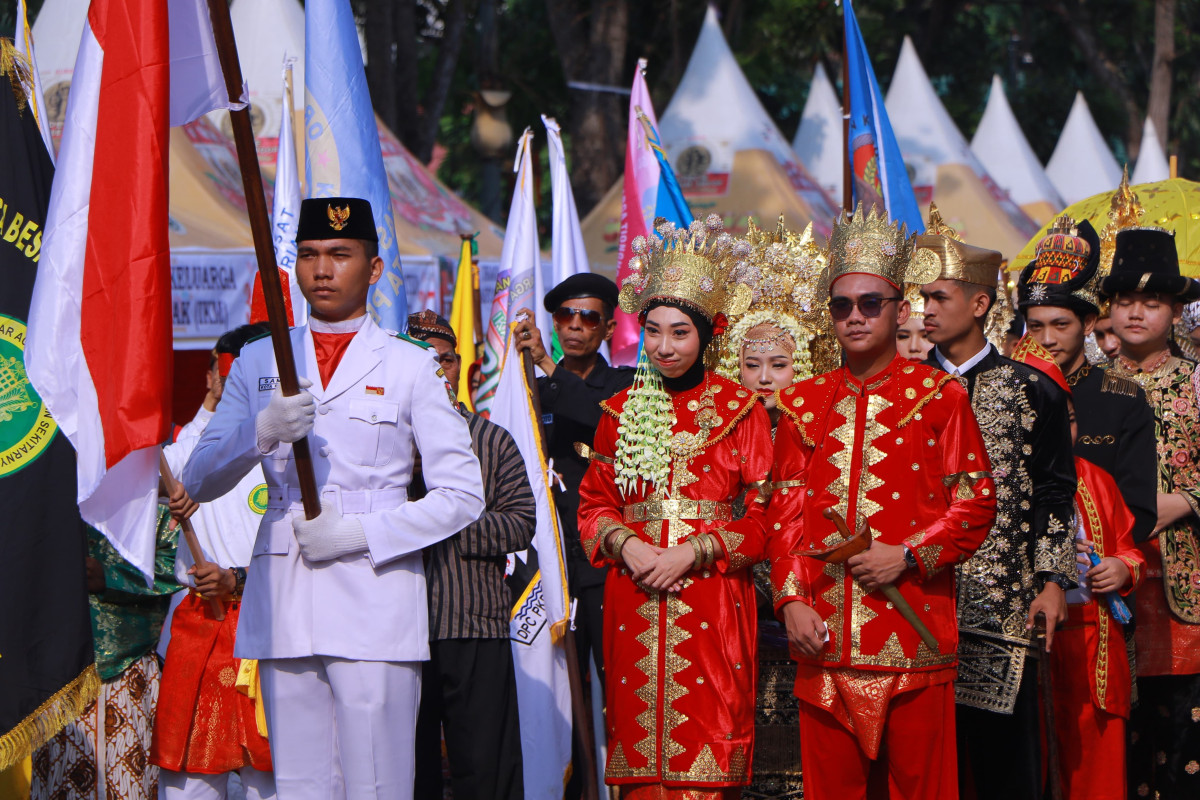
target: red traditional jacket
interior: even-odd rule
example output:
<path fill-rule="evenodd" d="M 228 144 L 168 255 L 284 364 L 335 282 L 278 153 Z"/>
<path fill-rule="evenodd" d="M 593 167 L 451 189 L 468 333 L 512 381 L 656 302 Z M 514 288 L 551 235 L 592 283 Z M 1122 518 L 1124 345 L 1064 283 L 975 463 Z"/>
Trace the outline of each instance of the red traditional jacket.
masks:
<path fill-rule="evenodd" d="M 882 372 L 861 383 L 844 367 L 779 391 L 778 400 L 784 415 L 776 434 L 769 550 L 777 606 L 797 599 L 812 605 L 829 627 L 829 642 L 812 666 L 902 673 L 943 670 L 955 665 L 958 636 L 953 569 L 945 569 L 966 560 L 986 538 L 995 516 L 995 489 L 984 444 L 965 390 L 945 372 L 896 357 Z M 878 542 L 893 545 L 907 544 L 917 557 L 918 569 L 904 572 L 895 585 L 939 643 L 939 652 L 932 652 L 880 591 L 865 593 L 845 566 L 795 554 L 832 545 L 843 539 L 822 511 L 831 507 L 839 511 L 853 531 L 864 517 Z M 813 672 L 800 665 L 796 689 Z"/>
<path fill-rule="evenodd" d="M 596 431 L 592 461 L 580 487 L 579 527 L 584 550 L 596 566 L 610 566 L 605 588 L 604 640 L 609 748 L 606 782 L 612 784 L 650 783 L 722 786 L 748 784 L 752 762 L 757 661 L 755 603 L 750 565 L 763 557 L 765 509 L 757 497 L 768 476 L 772 458 L 769 419 L 754 393 L 709 371 L 703 385 L 672 395 L 674 415 L 669 486 L 649 494 L 645 486 L 631 495 L 623 495 L 616 485 L 613 462 L 618 434 L 617 420 L 628 396 L 628 389 L 601 404 L 605 413 Z M 681 543 L 689 534 L 710 532 L 719 539 L 725 555 L 709 568 L 690 572 L 680 593 L 645 592 L 608 554 L 602 540 L 616 526 L 629 528 L 646 542 L 663 548 Z M 732 522 L 731 503 L 746 490 L 746 516 Z"/>
<path fill-rule="evenodd" d="M 1074 463 L 1079 480 L 1076 496 L 1077 515 L 1087 537 L 1094 543 L 1096 556 L 1120 558 L 1129 568 L 1132 579 L 1131 584 L 1119 593 L 1129 596 L 1144 579 L 1146 560 L 1132 539 L 1133 517 L 1112 477 L 1099 467 L 1077 456 Z M 1078 675 L 1080 670 L 1086 669 L 1090 681 L 1093 705 L 1112 714 L 1128 718 L 1130 711 L 1132 679 L 1129 661 L 1121 626 L 1112 617 L 1106 600 L 1101 596 L 1093 596 L 1087 619 L 1093 622 L 1084 626 L 1080 631 L 1064 630 L 1062 635 L 1082 635 L 1086 638 L 1088 663 L 1075 666 L 1072 671 Z"/>

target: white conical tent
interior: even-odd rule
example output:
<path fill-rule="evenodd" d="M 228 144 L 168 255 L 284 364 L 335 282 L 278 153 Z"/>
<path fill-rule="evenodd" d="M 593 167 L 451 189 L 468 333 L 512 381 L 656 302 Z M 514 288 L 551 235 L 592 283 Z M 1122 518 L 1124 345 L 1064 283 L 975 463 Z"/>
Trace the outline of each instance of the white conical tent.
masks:
<path fill-rule="evenodd" d="M 1039 225 L 1044 224 L 1066 206 L 1029 144 L 1007 100 L 1000 77 L 994 74 L 986 107 L 971 143 L 971 150 L 1003 190 Z"/>
<path fill-rule="evenodd" d="M 1171 177 L 1169 163 L 1160 144 L 1155 126 L 1152 120 L 1148 116 L 1144 124 L 1140 152 L 1129 182 L 1134 185 L 1167 180 Z"/>
<path fill-rule="evenodd" d="M 1099 193 L 1115 190 L 1122 179 L 1122 169 L 1110 150 L 1092 116 L 1082 92 L 1077 93 L 1053 153 L 1046 167 L 1046 173 L 1065 202 L 1069 205 Z"/>
<path fill-rule="evenodd" d="M 910 39 L 905 37 L 886 101 L 887 112 L 910 174 L 919 205 L 935 202 L 947 224 L 956 229 L 967 243 L 1000 251 L 1007 258 L 1012 258 L 1039 228 L 999 186 L 972 152 L 966 140 L 958 130 L 933 88 Z"/>
<path fill-rule="evenodd" d="M 797 132 L 792 143 L 793 150 L 810 174 L 835 202 L 841 198 L 843 190 L 843 170 L 846 156 L 841 105 L 823 65 L 817 62 Z"/>
<path fill-rule="evenodd" d="M 744 232 L 751 216 L 761 225 L 772 225 L 781 213 L 789 227 L 800 230 L 811 221 L 818 236 L 828 237 L 837 209 L 827 194 L 810 176 L 761 104 L 738 65 L 722 33 L 714 9 L 710 6 L 696 45 L 677 91 L 659 120 L 660 137 L 694 216 L 700 219 L 715 212 L 725 220 L 726 229 L 736 234 Z M 622 185 L 619 180 L 582 223 L 585 245 L 594 271 L 615 275 Z"/>

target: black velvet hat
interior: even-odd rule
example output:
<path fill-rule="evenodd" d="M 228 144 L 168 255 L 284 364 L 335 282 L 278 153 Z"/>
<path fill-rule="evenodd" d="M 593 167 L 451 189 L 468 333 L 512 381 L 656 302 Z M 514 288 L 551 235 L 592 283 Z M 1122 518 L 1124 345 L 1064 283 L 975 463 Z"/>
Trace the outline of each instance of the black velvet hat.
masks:
<path fill-rule="evenodd" d="M 1018 288 L 1018 301 L 1021 308 L 1037 306 L 1051 306 L 1071 309 L 1081 317 L 1099 313 L 1096 279 L 1100 256 L 1100 240 L 1089 220 L 1083 220 L 1076 225 L 1068 216 L 1058 218 L 1048 234 L 1037 244 L 1035 260 L 1027 265 L 1021 273 Z"/>
<path fill-rule="evenodd" d="M 1115 241 L 1111 273 L 1101 281 L 1100 289 L 1103 296 L 1110 298 L 1122 291 L 1134 291 L 1155 292 L 1172 295 L 1187 303 L 1200 298 L 1200 282 L 1180 274 L 1178 257 L 1174 233 L 1158 228 L 1128 228 L 1118 232 Z"/>
<path fill-rule="evenodd" d="M 370 202 L 365 199 L 341 197 L 303 199 L 301 206 L 296 237 L 297 242 L 309 240 L 354 239 L 378 242 L 378 236 Z"/>
<path fill-rule="evenodd" d="M 617 307 L 619 291 L 615 283 L 606 277 L 593 273 L 578 273 L 567 278 L 547 292 L 544 298 L 544 306 L 547 311 L 553 312 L 559 308 L 565 300 L 589 297 L 600 299 L 613 308 Z"/>

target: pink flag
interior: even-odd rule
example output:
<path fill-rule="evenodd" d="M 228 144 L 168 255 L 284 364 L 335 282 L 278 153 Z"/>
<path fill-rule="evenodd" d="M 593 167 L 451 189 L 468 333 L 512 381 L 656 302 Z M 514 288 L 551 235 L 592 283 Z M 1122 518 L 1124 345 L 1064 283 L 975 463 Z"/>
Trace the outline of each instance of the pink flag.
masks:
<path fill-rule="evenodd" d="M 632 241 L 638 236 L 648 236 L 651 232 L 657 200 L 660 176 L 660 169 L 657 159 L 646 138 L 645 128 L 638 119 L 638 109 L 644 114 L 656 130 L 658 126 L 644 75 L 647 61 L 640 58 L 634 77 L 630 102 L 618 254 L 617 285 L 621 285 L 629 273 L 628 263 L 632 255 Z M 617 327 L 611 343 L 612 363 L 616 365 L 633 365 L 636 361 L 640 328 L 637 318 L 618 309 L 616 313 Z"/>

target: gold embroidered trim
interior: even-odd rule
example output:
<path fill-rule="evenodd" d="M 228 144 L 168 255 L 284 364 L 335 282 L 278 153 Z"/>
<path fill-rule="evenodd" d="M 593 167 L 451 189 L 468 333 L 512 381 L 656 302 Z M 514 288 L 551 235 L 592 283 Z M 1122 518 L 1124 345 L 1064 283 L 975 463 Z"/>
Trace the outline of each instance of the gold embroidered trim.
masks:
<path fill-rule="evenodd" d="M 79 717 L 98 694 L 102 682 L 93 663 L 86 667 L 82 673 L 46 700 L 13 728 L 0 736 L 0 772 L 26 758 L 52 738 L 67 725 Z"/>
<path fill-rule="evenodd" d="M 1108 392 L 1125 396 L 1136 397 L 1140 387 L 1133 381 L 1109 373 L 1108 371 L 1104 371 L 1102 375 L 1102 380 L 1100 388 L 1100 392 Z"/>
<path fill-rule="evenodd" d="M 691 666 L 692 662 L 678 653 L 677 648 L 693 636 L 678 624 L 678 619 L 694 610 L 676 594 L 667 594 L 666 603 L 667 618 L 665 624 L 663 721 L 662 728 L 662 748 L 663 756 L 662 773 L 664 780 L 687 779 L 688 772 L 672 771 L 670 765 L 671 759 L 686 752 L 686 747 L 675 740 L 674 732 L 688 721 L 688 715 L 674 706 L 675 702 L 688 694 L 689 690 L 676 680 L 677 675 Z"/>
<path fill-rule="evenodd" d="M 701 520 L 706 522 L 717 521 L 732 521 L 732 504 L 707 500 L 694 500 L 686 498 L 653 500 L 624 505 L 623 516 L 625 523 L 637 523 L 655 521 Z"/>
<path fill-rule="evenodd" d="M 636 610 L 650 625 L 635 639 L 647 649 L 647 655 L 635 662 L 635 667 L 647 677 L 646 682 L 634 692 L 648 707 L 636 716 L 636 722 L 646 733 L 645 737 L 633 746 L 646 760 L 648 764 L 642 770 L 630 770 L 630 777 L 653 776 L 658 775 L 656 736 L 658 725 L 658 717 L 659 611 L 660 603 L 656 596 L 652 596 Z"/>
<path fill-rule="evenodd" d="M 897 429 L 903 428 L 916 417 L 927 404 L 938 395 L 942 388 L 948 381 L 953 380 L 953 376 L 947 373 L 943 373 L 941 377 L 936 380 L 934 388 L 921 398 L 897 424 Z"/>
<path fill-rule="evenodd" d="M 783 599 L 790 597 L 796 597 L 807 600 L 807 593 L 803 591 L 799 577 L 795 571 L 789 571 L 787 578 L 783 582 L 782 586 L 775 590 L 773 596 L 773 603 L 776 607 Z"/>
<path fill-rule="evenodd" d="M 946 476 L 942 479 L 943 485 L 947 487 L 956 486 L 956 500 L 969 500 L 975 497 L 973 486 L 966 483 L 968 479 L 974 482 L 993 476 L 990 472 L 983 471 L 969 472 L 965 471 Z"/>
<path fill-rule="evenodd" d="M 1098 650 L 1095 671 L 1096 698 L 1098 706 L 1107 711 L 1107 693 L 1109 646 L 1109 624 L 1110 612 L 1106 602 L 1096 602 L 1097 618 Z M 1087 530 L 1103 533 L 1102 522 L 1094 500 L 1085 483 L 1081 480 L 1078 485 L 1077 496 L 1088 519 Z M 1093 536 L 1096 555 L 1101 558 L 1105 558 L 1103 536 Z"/>
<path fill-rule="evenodd" d="M 752 562 L 750 558 L 740 552 L 739 549 L 745 538 L 743 534 L 730 530 L 721 529 L 716 532 L 721 538 L 724 548 L 729 571 L 736 571 L 750 566 Z"/>

